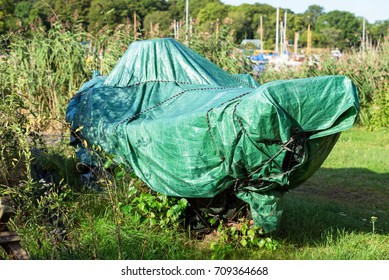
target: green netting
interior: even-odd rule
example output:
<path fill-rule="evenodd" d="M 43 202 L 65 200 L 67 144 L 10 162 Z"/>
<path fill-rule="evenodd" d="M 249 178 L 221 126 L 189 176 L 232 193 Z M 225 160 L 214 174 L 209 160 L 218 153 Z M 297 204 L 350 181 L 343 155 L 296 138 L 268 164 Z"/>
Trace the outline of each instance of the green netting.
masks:
<path fill-rule="evenodd" d="M 158 39 L 133 43 L 107 77 L 98 76 L 83 85 L 68 105 L 67 118 L 73 132 L 80 128 L 75 139 L 81 139 L 92 145 L 101 146 L 105 152 L 114 155 L 117 162 L 130 166 L 143 181 L 155 191 L 171 196 L 194 198 L 211 198 L 227 189 L 233 191 L 237 197 L 250 204 L 253 220 L 267 232 L 276 229 L 281 211 L 277 206 L 277 200 L 283 192 L 299 185 L 311 176 L 320 166 L 335 144 L 340 132 L 352 126 L 359 110 L 357 90 L 348 78 L 340 76 L 331 76 L 292 80 L 283 80 L 260 85 L 249 75 L 230 75 L 206 59 L 185 46 L 171 39 Z M 82 145 L 83 141 L 78 141 L 80 160 L 92 164 L 88 153 Z"/>

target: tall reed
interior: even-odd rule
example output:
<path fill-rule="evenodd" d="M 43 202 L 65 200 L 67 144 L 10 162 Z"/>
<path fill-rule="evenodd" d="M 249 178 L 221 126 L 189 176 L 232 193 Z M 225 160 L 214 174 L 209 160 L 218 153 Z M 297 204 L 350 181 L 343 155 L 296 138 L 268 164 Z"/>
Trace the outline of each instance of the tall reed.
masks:
<path fill-rule="evenodd" d="M 388 91 L 389 69 L 389 36 L 386 36 L 379 47 L 372 49 L 368 49 L 364 52 L 352 50 L 338 60 L 334 59 L 328 55 L 323 55 L 318 63 L 306 63 L 298 68 L 288 68 L 276 69 L 272 67 L 268 67 L 264 73 L 258 77 L 261 83 L 268 82 L 274 80 L 311 77 L 329 75 L 342 75 L 346 76 L 352 80 L 358 88 L 361 110 L 360 119 L 360 123 L 365 126 L 374 127 L 388 127 L 389 114 L 385 108 L 389 106 L 388 101 L 389 92 Z M 376 110 L 380 108 L 383 110 Z M 372 120 L 373 116 L 375 120 Z"/>
<path fill-rule="evenodd" d="M 63 119 L 67 103 L 83 83 L 90 78 L 94 69 L 100 70 L 103 74 L 107 74 L 112 67 L 123 53 L 132 36 L 129 36 L 129 28 L 122 25 L 111 31 L 107 26 L 94 35 L 88 33 L 79 25 L 70 27 L 56 20 L 48 31 L 41 25 L 31 25 L 29 29 L 14 33 L 3 39 L 9 44 L 2 52 L 8 53 L 0 62 L 0 79 L 1 83 L 0 90 L 2 97 L 11 94 L 16 94 L 22 97 L 28 107 L 32 108 L 36 116 L 32 121 L 37 124 L 42 125 L 48 120 Z"/>

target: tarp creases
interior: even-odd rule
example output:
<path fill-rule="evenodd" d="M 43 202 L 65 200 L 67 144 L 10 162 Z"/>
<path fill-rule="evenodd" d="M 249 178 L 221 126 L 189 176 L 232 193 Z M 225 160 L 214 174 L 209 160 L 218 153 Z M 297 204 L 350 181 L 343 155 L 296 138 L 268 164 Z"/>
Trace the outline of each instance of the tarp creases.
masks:
<path fill-rule="evenodd" d="M 76 143 L 80 159 L 88 164 L 93 164 L 88 152 L 82 144 L 84 139 L 90 145 L 100 146 L 106 153 L 114 155 L 116 161 L 130 167 L 153 190 L 171 196 L 191 198 L 211 198 L 226 190 L 232 190 L 237 197 L 250 204 L 253 218 L 256 224 L 263 227 L 266 232 L 276 229 L 281 211 L 278 207 L 277 201 L 284 191 L 294 188 L 309 178 L 320 166 L 335 144 L 340 132 L 353 126 L 359 110 L 357 90 L 348 78 L 341 76 L 330 76 L 302 79 L 277 81 L 259 85 L 250 75 L 231 75 L 185 46 L 171 39 L 158 39 L 133 43 L 107 77 L 97 76 L 83 85 L 69 104 L 67 110 L 67 120 L 73 132 L 77 131 Z"/>

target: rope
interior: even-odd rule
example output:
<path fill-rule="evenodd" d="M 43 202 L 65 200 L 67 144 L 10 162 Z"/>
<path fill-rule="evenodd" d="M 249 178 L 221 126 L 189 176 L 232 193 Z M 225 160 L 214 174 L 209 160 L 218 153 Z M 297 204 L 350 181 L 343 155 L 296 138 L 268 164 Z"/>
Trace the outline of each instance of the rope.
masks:
<path fill-rule="evenodd" d="M 135 119 L 141 115 L 150 111 L 174 99 L 188 92 L 198 91 L 213 90 L 218 90 L 229 89 L 240 88 L 236 86 L 232 87 L 211 87 L 197 88 L 184 90 L 150 107 L 138 113 L 119 122 L 116 126 L 116 128 L 120 125 L 126 122 L 131 121 Z"/>
<path fill-rule="evenodd" d="M 175 83 L 180 84 L 191 85 L 191 83 L 187 82 L 178 81 L 162 80 L 150 80 L 146 81 L 140 82 L 126 86 L 128 88 L 134 87 L 137 86 L 144 84 L 151 83 Z M 82 96 L 88 93 L 90 88 L 87 89 L 81 92 L 77 92 L 70 100 L 74 99 L 80 96 Z"/>

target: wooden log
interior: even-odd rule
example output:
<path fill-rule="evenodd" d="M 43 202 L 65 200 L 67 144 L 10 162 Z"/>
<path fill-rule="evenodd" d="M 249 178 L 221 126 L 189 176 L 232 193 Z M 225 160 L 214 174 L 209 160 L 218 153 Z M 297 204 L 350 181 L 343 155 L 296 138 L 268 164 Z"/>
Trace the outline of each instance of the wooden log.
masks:
<path fill-rule="evenodd" d="M 14 214 L 11 203 L 11 199 L 8 197 L 0 197 L 0 246 L 4 249 L 11 259 L 24 260 L 30 259 L 27 253 L 20 244 L 21 239 L 17 233 L 9 230 L 7 224 L 11 216 Z"/>
<path fill-rule="evenodd" d="M 3 231 L 10 218 L 13 214 L 13 210 L 10 202 L 10 198 L 8 197 L 0 197 L 0 232 Z"/>
<path fill-rule="evenodd" d="M 15 232 L 10 231 L 6 231 L 4 232 L 0 232 L 0 245 L 2 244 L 16 242 L 20 242 L 21 240 L 17 233 Z"/>
<path fill-rule="evenodd" d="M 3 244 L 2 246 L 7 253 L 12 259 L 21 260 L 29 260 L 29 256 L 26 251 L 22 248 L 19 242 L 15 243 L 11 243 Z"/>

